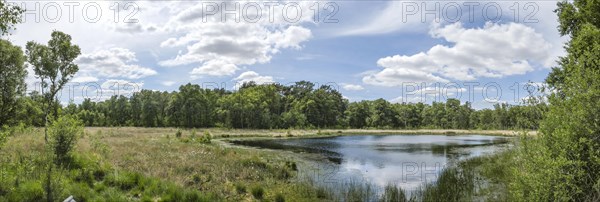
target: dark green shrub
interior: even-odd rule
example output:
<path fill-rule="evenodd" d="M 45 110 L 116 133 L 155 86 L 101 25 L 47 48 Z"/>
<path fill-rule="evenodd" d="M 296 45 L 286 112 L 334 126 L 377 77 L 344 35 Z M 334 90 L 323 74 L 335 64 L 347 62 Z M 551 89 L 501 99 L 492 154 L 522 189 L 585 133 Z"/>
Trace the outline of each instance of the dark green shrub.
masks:
<path fill-rule="evenodd" d="M 68 163 L 71 157 L 71 152 L 75 146 L 79 135 L 83 132 L 83 125 L 80 120 L 68 115 L 60 118 L 53 122 L 48 129 L 48 133 L 50 138 L 49 142 L 52 149 L 56 158 L 56 162 L 59 164 L 63 164 Z"/>
<path fill-rule="evenodd" d="M 205 144 L 207 144 L 211 143 L 212 136 L 211 135 L 208 131 L 205 131 L 203 135 L 200 139 L 199 142 Z"/>
<path fill-rule="evenodd" d="M 243 194 L 246 193 L 246 186 L 241 183 L 237 182 L 239 183 L 235 183 L 235 186 L 234 184 L 237 193 L 239 194 Z"/>
<path fill-rule="evenodd" d="M 67 190 L 67 193 L 73 197 L 75 201 L 91 201 L 95 196 L 94 190 L 89 187 L 88 184 L 78 183 L 72 183 Z"/>
<path fill-rule="evenodd" d="M 285 197 L 282 195 L 284 194 L 278 193 L 275 195 L 275 202 L 285 202 Z"/>
<path fill-rule="evenodd" d="M 140 174 L 136 173 L 131 173 L 126 172 L 122 173 L 117 173 L 110 175 L 108 175 L 106 179 L 106 183 L 110 186 L 117 187 L 122 190 L 126 190 L 124 191 L 130 190 L 137 186 L 140 181 L 142 177 Z"/>
<path fill-rule="evenodd" d="M 17 188 L 13 191 L 15 192 L 9 193 L 9 201 L 41 201 L 45 199 L 44 195 L 45 193 L 42 184 L 38 182 L 32 181 L 27 182 L 23 183 L 19 186 L 14 188 Z"/>
<path fill-rule="evenodd" d="M 297 164 L 295 162 L 291 161 L 286 161 L 285 163 L 286 167 L 292 170 L 293 171 L 298 171 L 297 166 Z"/>
<path fill-rule="evenodd" d="M 283 167 L 273 167 L 271 169 L 277 179 L 288 179 L 292 177 L 292 174 L 287 168 Z"/>
<path fill-rule="evenodd" d="M 251 192 L 251 193 L 254 197 L 255 198 L 261 200 L 259 199 L 263 199 L 264 195 L 264 189 L 260 186 L 259 185 L 252 187 Z"/>
<path fill-rule="evenodd" d="M 178 129 L 175 134 L 176 138 L 181 138 L 182 136 L 182 131 Z"/>

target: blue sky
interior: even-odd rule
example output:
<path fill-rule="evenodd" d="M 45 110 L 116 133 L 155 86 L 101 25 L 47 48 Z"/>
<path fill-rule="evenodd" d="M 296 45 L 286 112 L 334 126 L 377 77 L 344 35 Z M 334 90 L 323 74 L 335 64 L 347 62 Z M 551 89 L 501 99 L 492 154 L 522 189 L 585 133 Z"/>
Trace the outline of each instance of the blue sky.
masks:
<path fill-rule="evenodd" d="M 77 61 L 81 70 L 74 79 L 79 85 L 74 85 L 70 96 L 62 96 L 60 100 L 80 102 L 86 96 L 101 100 L 113 94 L 127 95 L 136 90 L 145 89 L 173 91 L 180 85 L 188 82 L 232 89 L 236 83 L 247 81 L 288 83 L 301 80 L 307 80 L 322 84 L 335 84 L 350 101 L 382 98 L 395 102 L 439 101 L 451 96 L 467 102 L 469 91 L 475 96 L 470 100 L 475 108 L 489 107 L 498 102 L 514 104 L 527 95 L 522 88 L 528 82 L 542 82 L 556 57 L 563 54 L 562 45 L 567 39 L 559 36 L 556 30 L 555 1 L 524 2 L 516 1 L 480 2 L 422 1 L 321 1 L 279 2 L 271 22 L 264 1 L 241 1 L 237 12 L 241 20 L 222 19 L 222 6 L 236 6 L 230 0 L 227 5 L 214 1 L 189 1 L 127 2 L 93 1 L 80 3 L 69 13 L 68 1 L 52 2 L 41 1 L 37 10 L 35 3 L 27 0 L 25 4 L 29 11 L 25 23 L 18 25 L 12 36 L 5 37 L 21 47 L 28 41 L 47 42 L 52 30 L 60 30 L 72 35 L 73 41 L 81 46 L 82 54 Z M 257 22 L 249 22 L 242 17 L 253 18 L 252 12 L 244 13 L 243 7 L 250 4 L 261 6 L 262 18 Z M 301 16 L 289 23 L 282 15 L 295 16 L 288 8 L 303 11 Z M 338 23 L 326 23 L 322 21 L 334 9 L 338 12 L 333 17 Z M 425 7 L 438 13 L 439 22 L 433 14 L 422 15 Z M 35 79 L 31 74 L 27 79 L 30 90 L 35 88 Z M 314 7 L 319 4 L 319 21 L 314 20 Z M 101 17 L 89 12 L 90 7 L 102 11 Z M 115 4 L 120 6 L 119 18 L 115 20 Z M 137 8 L 131 18 L 124 17 L 133 12 L 132 8 Z M 220 8 L 214 11 L 208 8 L 215 5 Z M 501 11 L 502 17 L 495 18 L 497 11 Z M 522 89 L 515 95 L 516 84 Z M 453 20 L 460 13 L 461 21 Z M 464 5 L 476 5 L 472 10 Z M 136 23 L 125 23 L 134 18 Z M 496 94 L 496 85 L 502 93 Z M 488 92 L 488 96 L 481 95 L 484 90 Z M 410 89 L 418 83 L 419 88 Z M 480 86 L 469 89 L 476 83 Z M 41 17 L 37 23 L 34 17 Z"/>

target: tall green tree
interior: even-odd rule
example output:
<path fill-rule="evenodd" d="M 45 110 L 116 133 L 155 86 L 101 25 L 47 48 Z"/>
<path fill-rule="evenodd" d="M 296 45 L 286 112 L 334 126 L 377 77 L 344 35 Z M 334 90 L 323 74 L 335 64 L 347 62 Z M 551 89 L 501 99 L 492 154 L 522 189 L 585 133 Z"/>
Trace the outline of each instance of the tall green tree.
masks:
<path fill-rule="evenodd" d="M 20 48 L 12 45 L 9 41 L 4 40 L 0 40 L 0 88 L 2 97 L 0 99 L 0 126 L 1 126 L 7 123 L 12 116 L 13 118 L 16 109 L 17 103 L 15 103 L 17 96 L 22 95 L 25 90 L 25 86 L 23 80 L 26 73 L 24 69 L 24 59 L 23 54 Z M 9 3 L 4 0 L 0 0 L 0 37 L 9 33 L 10 30 L 14 29 L 15 24 L 22 22 L 20 16 L 24 11 L 24 9 Z"/>
<path fill-rule="evenodd" d="M 24 95 L 26 88 L 24 80 L 27 73 L 25 69 L 24 62 L 25 58 L 20 47 L 14 46 L 8 41 L 4 40 L 0 40 L 0 95 L 1 93 L 0 102 L 0 126 L 2 126 L 13 120 L 18 109 L 18 98 Z"/>
<path fill-rule="evenodd" d="M 58 92 L 63 88 L 79 69 L 77 65 L 73 61 L 81 54 L 80 47 L 71 43 L 71 36 L 62 32 L 57 31 L 53 31 L 51 35 L 51 40 L 46 45 L 31 41 L 27 43 L 26 48 L 27 60 L 33 67 L 34 72 L 37 78 L 40 79 L 41 88 L 41 92 L 44 97 L 44 114 L 46 121 L 46 127 L 48 124 L 48 118 L 51 112 L 54 118 L 58 115 L 58 111 L 54 110 L 50 112 L 50 109 L 55 109 L 53 105 Z M 46 143 L 48 140 L 47 133 L 46 132 L 45 137 Z"/>
<path fill-rule="evenodd" d="M 43 98 L 37 91 L 33 91 L 27 96 L 20 97 L 17 102 L 18 104 L 18 109 L 15 115 L 15 119 L 22 123 L 28 126 L 32 126 L 43 127 L 45 119 L 44 118 L 44 112 L 42 104 L 43 102 Z"/>
<path fill-rule="evenodd" d="M 373 102 L 371 106 L 370 126 L 372 127 L 385 128 L 389 128 L 394 126 L 397 121 L 397 115 L 392 106 L 388 101 L 380 98 L 374 101 Z"/>
<path fill-rule="evenodd" d="M 81 53 L 78 46 L 71 43 L 71 36 L 55 30 L 51 35 L 51 39 L 46 46 L 32 41 L 27 43 L 26 48 L 27 60 L 33 67 L 36 77 L 41 80 L 41 91 L 45 105 L 43 105 L 44 111 L 45 124 L 44 137 L 46 145 L 49 145 L 48 130 L 50 113 L 52 113 L 54 119 L 58 118 L 58 111 L 56 107 L 57 94 L 76 73 L 79 69 L 77 65 L 73 62 Z M 47 171 L 47 176 L 45 184 L 46 196 L 47 201 L 53 201 L 52 178 L 52 165 L 50 164 Z M 49 111 L 54 108 L 53 112 Z"/>
<path fill-rule="evenodd" d="M 191 84 L 187 84 L 179 87 L 179 92 L 174 94 L 171 102 L 168 107 L 169 121 L 175 126 L 192 128 L 205 127 L 210 127 L 214 125 L 216 110 L 216 96 L 214 92 L 210 90 L 200 88 L 200 85 Z"/>
<path fill-rule="evenodd" d="M 370 111 L 369 102 L 367 101 L 362 101 L 360 102 L 354 102 L 349 104 L 345 114 L 347 121 L 348 126 L 352 128 L 363 128 L 367 126 L 368 122 L 367 122 L 371 113 Z"/>
<path fill-rule="evenodd" d="M 540 131 L 540 138 L 534 141 L 527 141 L 520 151 L 522 161 L 518 162 L 516 172 L 518 181 L 515 185 L 515 193 L 517 197 L 532 201 L 600 201 L 600 123 L 600 66 L 600 2 L 596 0 L 576 0 L 560 2 L 557 9 L 560 24 L 559 31 L 564 35 L 568 35 L 572 38 L 565 47 L 567 55 L 559 59 L 559 67 L 554 69 L 547 80 L 554 92 L 549 98 L 549 110 L 541 124 Z"/>

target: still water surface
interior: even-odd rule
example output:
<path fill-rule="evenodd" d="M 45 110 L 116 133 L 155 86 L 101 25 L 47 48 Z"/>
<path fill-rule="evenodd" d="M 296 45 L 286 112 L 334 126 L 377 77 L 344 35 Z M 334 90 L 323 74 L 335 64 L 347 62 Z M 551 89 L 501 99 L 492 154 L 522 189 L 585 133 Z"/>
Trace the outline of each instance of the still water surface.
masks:
<path fill-rule="evenodd" d="M 234 144 L 273 149 L 279 149 L 312 154 L 322 156 L 324 160 L 313 160 L 310 164 L 300 167 L 301 173 L 326 186 L 334 186 L 341 183 L 353 182 L 366 183 L 380 187 L 390 184 L 394 184 L 406 190 L 414 189 L 425 183 L 435 181 L 437 176 L 445 168 L 466 159 L 497 152 L 510 146 L 510 138 L 504 137 L 476 135 L 454 135 L 450 136 L 442 135 L 358 135 L 354 136 L 341 136 L 324 138 L 278 139 L 242 141 L 233 141 Z"/>

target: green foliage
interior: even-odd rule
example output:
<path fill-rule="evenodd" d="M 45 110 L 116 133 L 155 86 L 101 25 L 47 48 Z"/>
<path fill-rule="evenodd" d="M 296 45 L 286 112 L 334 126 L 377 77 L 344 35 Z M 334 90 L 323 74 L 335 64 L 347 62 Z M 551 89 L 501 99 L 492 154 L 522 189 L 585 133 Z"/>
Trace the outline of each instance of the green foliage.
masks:
<path fill-rule="evenodd" d="M 80 47 L 71 43 L 71 36 L 62 32 L 56 31 L 52 31 L 51 38 L 47 45 L 40 44 L 32 41 L 28 42 L 26 46 L 27 62 L 33 66 L 33 70 L 36 76 L 41 81 L 42 95 L 44 97 L 45 115 L 53 114 L 56 118 L 58 115 L 58 110 L 49 111 L 55 106 L 54 102 L 57 94 L 77 72 L 79 68 L 73 61 L 81 54 Z"/>
<path fill-rule="evenodd" d="M 18 98 L 17 105 L 17 110 L 15 114 L 15 120 L 28 126 L 38 126 L 36 127 L 44 126 L 44 120 L 45 122 L 44 116 L 43 99 L 41 95 L 35 91 L 29 94 L 29 96 L 25 96 Z"/>
<path fill-rule="evenodd" d="M 5 131 L 3 130 L 1 131 L 0 132 L 0 149 L 1 149 L 3 144 L 5 143 L 7 139 L 9 134 Z"/>
<path fill-rule="evenodd" d="M 236 193 L 241 194 L 247 193 L 246 192 L 246 186 L 243 184 L 239 182 L 237 182 L 233 185 L 235 186 Z"/>
<path fill-rule="evenodd" d="M 175 134 L 176 138 L 181 138 L 182 136 L 182 131 L 179 129 L 178 129 Z"/>
<path fill-rule="evenodd" d="M 458 129 L 537 129 L 547 107 L 545 103 L 519 105 L 497 104 L 493 109 L 473 110 L 470 102 L 462 103 L 456 99 L 449 99 L 445 102 L 435 102 L 430 105 L 421 103 L 391 103 L 383 99 L 349 103 L 335 90 L 327 86 L 315 89 L 313 83 L 302 81 L 290 86 L 284 86 L 275 84 L 255 85 L 247 85 L 237 91 L 214 90 L 204 89 L 197 85 L 189 84 L 181 86 L 179 92 L 161 92 L 145 90 L 135 93 L 129 98 L 122 96 L 114 96 L 104 102 L 96 102 L 86 99 L 78 106 L 67 106 L 63 111 L 67 113 L 75 114 L 88 126 L 124 126 L 201 128 L 206 127 L 241 128 L 283 129 L 300 128 L 312 129 L 317 128 L 397 128 L 406 129 L 429 128 Z"/>
<path fill-rule="evenodd" d="M 263 199 L 265 191 L 264 191 L 263 187 L 259 186 L 261 185 L 256 185 L 251 188 L 251 193 L 253 196 L 255 198 L 261 200 L 259 199 Z"/>
<path fill-rule="evenodd" d="M 174 126 L 191 128 L 210 127 L 215 125 L 216 105 L 217 99 L 216 92 L 211 90 L 203 89 L 198 85 L 186 84 L 188 85 L 183 85 L 179 88 L 179 92 L 172 95 L 170 102 L 167 95 L 162 95 L 168 100 L 155 105 L 162 107 L 157 109 L 157 111 L 164 111 L 168 114 L 170 123 Z M 137 102 L 143 102 L 142 100 Z"/>
<path fill-rule="evenodd" d="M 0 36 L 2 36 L 8 33 L 13 29 L 14 29 L 14 25 L 20 23 L 21 21 L 21 14 L 26 11 L 24 9 L 14 5 L 9 4 L 8 2 L 4 0 L 0 0 Z"/>
<path fill-rule="evenodd" d="M 285 198 L 283 194 L 279 193 L 278 192 L 275 196 L 275 197 L 274 201 L 277 202 L 285 202 Z"/>
<path fill-rule="evenodd" d="M 347 110 L 345 112 L 345 116 L 346 116 L 348 120 L 347 121 L 348 126 L 352 127 L 353 128 L 363 128 L 367 126 L 367 120 L 369 119 L 371 112 L 369 108 L 369 102 L 367 101 L 360 101 L 362 102 L 358 102 L 350 103 Z"/>
<path fill-rule="evenodd" d="M 526 139 L 519 151 L 519 165 L 514 171 L 518 180 L 512 184 L 512 191 L 516 198 L 530 201 L 600 201 L 600 126 L 598 122 L 600 118 L 600 73 L 599 69 L 600 59 L 600 20 L 599 16 L 600 4 L 595 0 L 576 0 L 560 2 L 557 10 L 560 24 L 559 29 L 562 35 L 571 35 L 571 40 L 565 47 L 568 55 L 560 58 L 559 67 L 554 68 L 547 80 L 553 93 L 549 97 L 550 106 L 545 118 L 541 123 L 540 130 L 540 139 Z"/>
<path fill-rule="evenodd" d="M 0 126 L 7 124 L 14 120 L 18 107 L 18 98 L 24 94 L 26 86 L 24 80 L 27 72 L 26 72 L 24 64 L 24 56 L 20 47 L 14 46 L 8 41 L 4 40 L 0 40 L 0 78 L 0 94 L 2 94 L 2 98 L 0 100 Z M 1 0 L 0 4 L 2 4 Z"/>
<path fill-rule="evenodd" d="M 80 120 L 74 118 L 70 116 L 63 116 L 58 119 L 49 126 L 48 131 L 50 139 L 50 146 L 52 149 L 56 158 L 57 164 L 62 164 L 67 163 L 71 156 L 71 153 L 76 144 L 78 137 L 83 131 L 83 125 Z"/>
<path fill-rule="evenodd" d="M 14 193 L 11 193 L 8 198 L 11 201 L 41 201 L 45 199 L 44 194 L 44 190 L 42 184 L 39 182 L 33 181 L 29 181 L 21 184 L 15 189 Z"/>
<path fill-rule="evenodd" d="M 211 143 L 212 136 L 211 135 L 208 131 L 205 131 L 203 135 L 199 140 L 200 143 L 207 144 Z"/>
<path fill-rule="evenodd" d="M 53 198 L 62 200 L 72 195 L 76 201 L 152 201 L 159 198 L 163 201 L 214 201 L 218 199 L 211 196 L 202 194 L 198 191 L 178 186 L 173 183 L 147 177 L 135 172 L 122 172 L 100 163 L 100 159 L 91 156 L 78 154 L 73 156 L 73 162 L 67 167 L 61 167 L 52 172 Z M 44 160 L 40 160 L 40 156 L 35 153 L 31 156 L 22 156 L 21 160 L 17 161 L 3 162 L 2 171 L 8 171 L 11 175 L 4 175 L 0 180 L 0 201 L 42 201 L 46 200 L 44 188 L 44 176 L 35 173 L 45 172 Z"/>
<path fill-rule="evenodd" d="M 190 132 L 190 137 L 189 138 L 193 141 L 195 141 L 197 134 L 196 129 L 192 129 Z"/>

